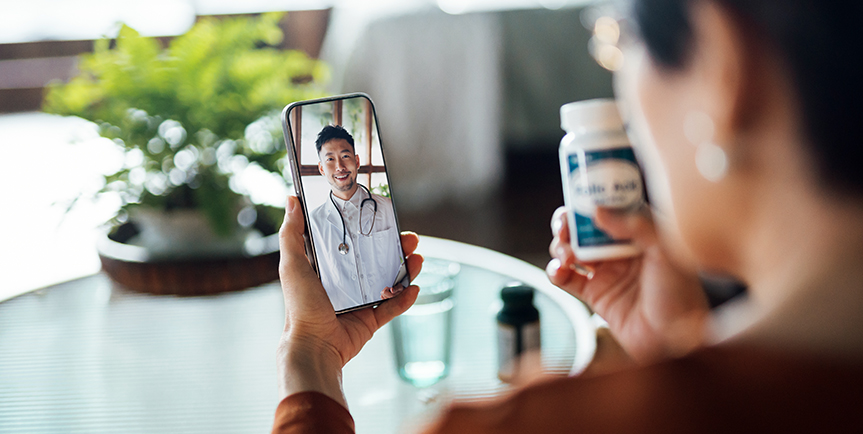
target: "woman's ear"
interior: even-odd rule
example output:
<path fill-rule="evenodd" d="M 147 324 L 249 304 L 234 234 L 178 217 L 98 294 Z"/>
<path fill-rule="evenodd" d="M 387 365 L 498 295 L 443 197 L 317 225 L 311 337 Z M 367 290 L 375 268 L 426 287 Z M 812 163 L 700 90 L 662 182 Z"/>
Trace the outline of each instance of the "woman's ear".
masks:
<path fill-rule="evenodd" d="M 743 144 L 760 144 L 760 129 L 775 127 L 776 119 L 796 116 L 796 107 L 792 95 L 794 91 L 781 61 L 773 51 L 759 36 L 758 32 L 731 9 L 711 0 L 693 2 L 691 9 L 694 37 L 690 69 L 692 81 L 689 88 L 693 93 L 690 106 L 691 110 L 705 113 L 712 119 L 714 126 L 713 142 L 724 149 L 737 169 L 748 165 L 754 157 L 753 152 L 760 152 L 755 148 Z"/>
<path fill-rule="evenodd" d="M 705 113 L 714 123 L 714 141 L 720 144 L 730 143 L 738 130 L 744 127 L 750 112 L 750 82 L 752 72 L 748 66 L 749 49 L 746 45 L 742 27 L 731 12 L 726 8 L 710 0 L 693 2 L 690 10 L 693 33 L 692 57 L 688 66 L 692 83 L 692 110 Z"/>

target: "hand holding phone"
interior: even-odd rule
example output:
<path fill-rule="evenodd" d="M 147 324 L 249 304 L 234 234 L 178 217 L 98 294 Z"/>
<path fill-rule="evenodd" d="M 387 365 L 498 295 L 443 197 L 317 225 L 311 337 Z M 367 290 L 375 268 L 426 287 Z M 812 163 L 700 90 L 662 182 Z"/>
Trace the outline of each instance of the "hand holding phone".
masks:
<path fill-rule="evenodd" d="M 282 118 L 295 190 L 300 201 L 306 222 L 306 251 L 337 314 L 375 305 L 394 296 L 409 284 L 405 255 L 400 242 L 398 220 L 391 196 L 392 188 L 390 184 L 373 105 L 369 97 L 361 93 L 295 103 L 285 108 Z"/>
<path fill-rule="evenodd" d="M 278 377 L 281 399 L 291 394 L 306 391 L 315 391 L 323 393 L 345 406 L 340 380 L 342 367 L 355 356 L 379 328 L 408 309 L 415 302 L 419 289 L 415 286 L 407 287 L 397 296 L 374 309 L 363 309 L 337 316 L 321 283 L 306 257 L 304 236 L 306 225 L 298 198 L 289 196 L 280 236 L 280 277 L 285 300 L 286 322 L 277 354 L 280 373 Z M 418 235 L 411 233 L 401 234 L 401 248 L 407 255 L 407 266 L 412 277 L 416 277 L 422 267 L 422 257 L 413 253 L 418 243 Z"/>

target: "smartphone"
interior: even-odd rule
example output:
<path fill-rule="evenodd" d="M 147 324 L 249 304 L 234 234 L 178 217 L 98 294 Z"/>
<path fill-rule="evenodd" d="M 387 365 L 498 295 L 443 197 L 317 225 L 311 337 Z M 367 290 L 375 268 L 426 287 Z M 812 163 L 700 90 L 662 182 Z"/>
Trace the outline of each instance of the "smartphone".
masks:
<path fill-rule="evenodd" d="M 281 116 L 295 193 L 300 201 L 306 224 L 305 231 L 306 254 L 322 283 L 337 314 L 374 306 L 396 295 L 409 285 L 405 256 L 400 243 L 400 230 L 383 148 L 373 102 L 365 93 L 350 94 L 293 103 L 284 108 Z"/>

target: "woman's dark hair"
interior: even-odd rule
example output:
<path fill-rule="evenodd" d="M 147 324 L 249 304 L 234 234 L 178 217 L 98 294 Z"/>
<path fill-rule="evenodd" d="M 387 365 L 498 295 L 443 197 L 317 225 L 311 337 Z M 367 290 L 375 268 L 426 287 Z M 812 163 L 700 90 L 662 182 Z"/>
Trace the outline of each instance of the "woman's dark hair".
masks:
<path fill-rule="evenodd" d="M 863 170 L 860 165 L 863 153 L 863 39 L 859 31 L 863 23 L 863 0 L 633 0 L 632 13 L 639 34 L 651 56 L 660 65 L 672 70 L 686 67 L 693 36 L 688 7 L 696 1 L 715 1 L 741 19 L 744 26 L 769 46 L 778 51 L 779 58 L 785 63 L 802 108 L 803 123 L 802 130 L 809 140 L 811 156 L 815 159 L 820 177 L 827 187 L 843 192 L 863 195 Z"/>
<path fill-rule="evenodd" d="M 327 125 L 318 133 L 315 144 L 317 153 L 319 154 L 323 145 L 332 140 L 337 139 L 343 139 L 347 141 L 353 149 L 355 146 L 353 137 L 341 126 Z"/>

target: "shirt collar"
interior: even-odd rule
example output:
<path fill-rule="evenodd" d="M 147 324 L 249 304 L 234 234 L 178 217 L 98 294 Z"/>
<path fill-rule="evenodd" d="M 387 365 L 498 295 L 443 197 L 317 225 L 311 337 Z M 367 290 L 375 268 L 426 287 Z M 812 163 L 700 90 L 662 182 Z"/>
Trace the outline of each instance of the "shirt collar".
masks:
<path fill-rule="evenodd" d="M 362 187 L 358 187 L 357 189 L 350 199 L 346 201 L 333 194 L 332 196 L 334 200 L 339 206 L 340 209 L 344 209 L 347 203 L 351 203 L 354 207 L 359 208 L 363 198 L 365 195 L 364 189 Z"/>

